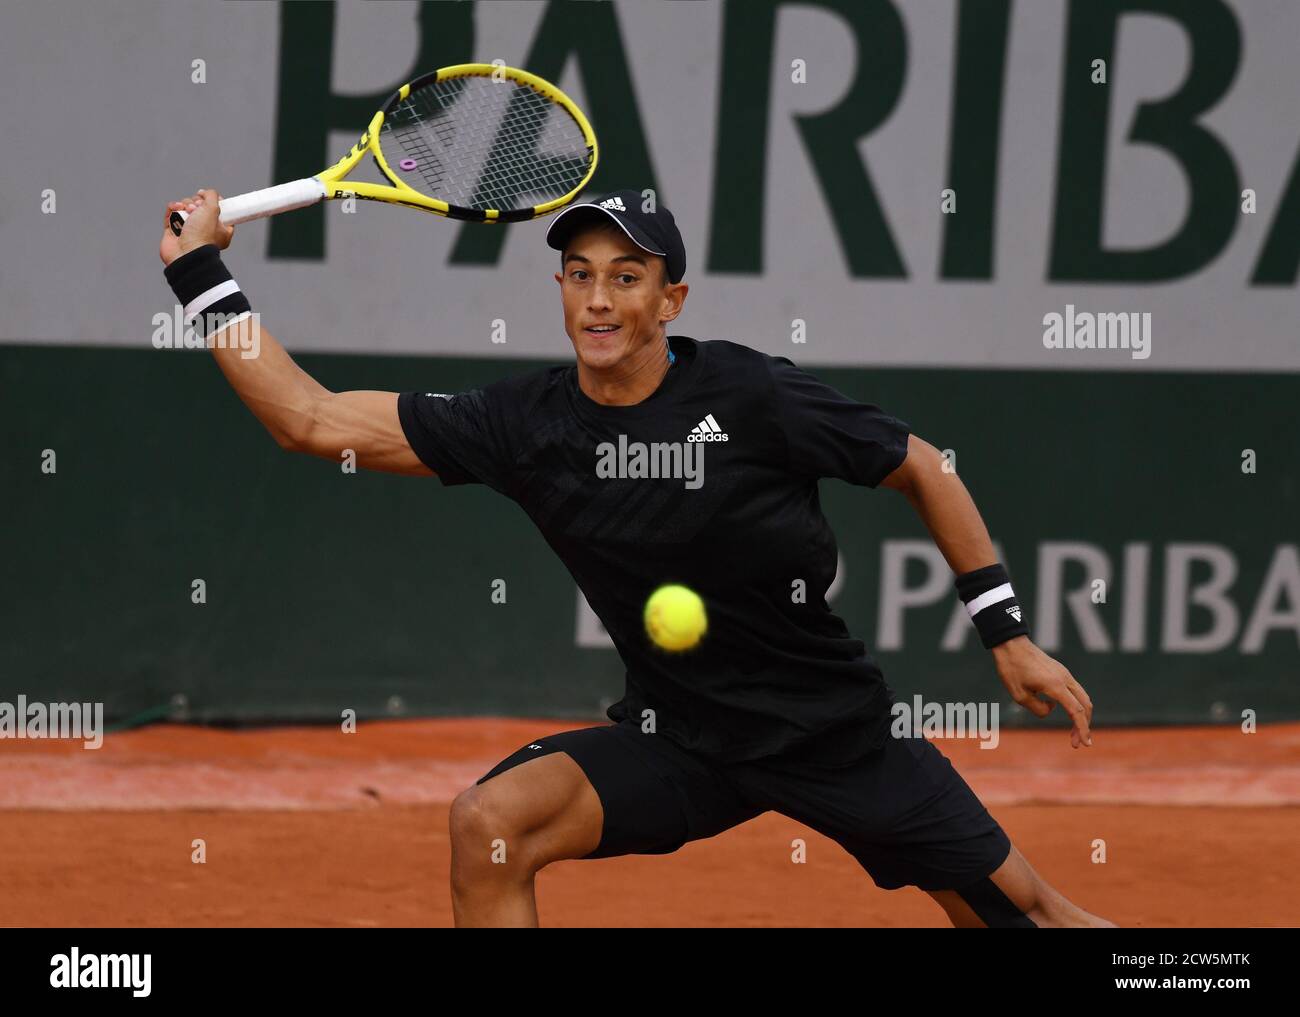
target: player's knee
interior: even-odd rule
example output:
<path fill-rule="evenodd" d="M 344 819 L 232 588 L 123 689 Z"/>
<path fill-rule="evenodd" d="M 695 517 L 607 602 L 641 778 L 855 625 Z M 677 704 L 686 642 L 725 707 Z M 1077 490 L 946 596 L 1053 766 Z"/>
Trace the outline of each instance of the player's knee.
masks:
<path fill-rule="evenodd" d="M 513 810 L 493 792 L 477 785 L 457 795 L 451 806 L 449 820 L 452 855 L 453 878 L 466 879 L 505 877 L 531 868 L 525 836 Z"/>

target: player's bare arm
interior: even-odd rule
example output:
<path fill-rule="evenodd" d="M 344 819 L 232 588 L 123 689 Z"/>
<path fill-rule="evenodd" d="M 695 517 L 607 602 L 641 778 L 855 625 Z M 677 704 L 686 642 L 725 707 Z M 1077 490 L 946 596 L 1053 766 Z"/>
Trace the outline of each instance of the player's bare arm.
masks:
<path fill-rule="evenodd" d="M 247 359 L 237 343 L 219 342 L 220 331 L 212 335 L 212 354 L 234 390 L 282 448 L 338 461 L 345 449 L 352 449 L 361 468 L 426 477 L 432 473 L 410 448 L 399 421 L 396 392 L 366 391 L 331 392 L 300 368 L 281 345 L 264 329 L 259 330 L 259 356 Z M 159 255 L 165 265 L 209 243 L 226 250 L 233 238 L 234 228 L 221 223 L 216 211 L 221 195 L 206 188 L 184 200 L 168 203 L 167 212 L 184 211 L 189 216 L 179 237 L 164 225 Z"/>
<path fill-rule="evenodd" d="M 905 460 L 882 481 L 882 485 L 902 492 L 920 516 L 955 575 L 962 575 L 997 562 L 991 539 L 971 496 L 949 461 L 931 444 L 911 434 Z M 991 649 L 1000 678 L 1014 701 L 1040 718 L 1049 714 L 1055 703 L 1038 698 L 1041 694 L 1061 704 L 1072 719 L 1071 746 L 1091 746 L 1092 703 L 1086 692 L 1066 667 L 1039 649 L 1027 636 L 1019 635 Z"/>

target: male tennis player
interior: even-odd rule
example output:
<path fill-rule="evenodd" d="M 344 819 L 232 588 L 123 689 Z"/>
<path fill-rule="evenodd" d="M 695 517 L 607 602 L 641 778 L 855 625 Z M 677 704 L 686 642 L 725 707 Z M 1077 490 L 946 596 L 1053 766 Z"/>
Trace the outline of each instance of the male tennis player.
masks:
<path fill-rule="evenodd" d="M 876 665 L 824 600 L 836 568 L 836 542 L 819 505 L 818 481 L 825 476 L 901 492 L 919 513 L 956 576 L 956 587 L 1013 700 L 1042 717 L 1059 701 L 1072 718 L 1071 745 L 1090 745 L 1091 701 L 1069 672 L 1030 642 L 1020 607 L 970 496 L 936 450 L 878 407 L 852 401 L 789 362 L 734 343 L 665 335 L 687 296 L 684 247 L 673 217 L 662 205 L 646 212 L 638 191 L 621 191 L 559 212 L 546 235 L 563 260 L 556 278 L 576 361 L 460 393 L 329 391 L 310 378 L 264 330 L 255 360 L 216 341 L 214 354 L 234 389 L 282 447 L 335 460 L 349 447 L 367 468 L 440 478 L 444 485 L 484 483 L 522 506 L 573 575 L 627 665 L 625 697 L 607 711 L 614 724 L 543 737 L 512 754 L 457 798 L 451 810 L 453 904 L 457 925 L 536 925 L 534 874 L 556 860 L 667 853 L 774 809 L 832 838 L 857 859 L 881 888 L 916 886 L 932 895 L 956 926 L 1110 925 L 1072 905 L 1035 873 L 942 753 L 923 738 L 890 736 L 892 695 Z M 167 207 L 192 213 L 179 239 L 165 227 L 160 248 L 168 279 L 189 315 L 248 315 L 251 307 L 219 257 L 234 233 L 216 219 L 217 193 L 207 190 Z M 662 653 L 646 638 L 641 613 L 649 593 L 668 580 L 694 588 L 708 605 L 709 635 L 688 654 Z"/>

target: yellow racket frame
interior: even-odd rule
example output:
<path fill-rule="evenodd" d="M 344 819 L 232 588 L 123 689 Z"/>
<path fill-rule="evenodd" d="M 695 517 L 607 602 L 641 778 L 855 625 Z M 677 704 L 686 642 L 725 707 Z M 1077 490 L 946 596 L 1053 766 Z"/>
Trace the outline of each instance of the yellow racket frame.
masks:
<path fill-rule="evenodd" d="M 599 154 L 596 136 L 584 113 L 563 91 L 544 79 L 520 69 L 497 64 L 467 63 L 442 68 L 402 85 L 374 116 L 365 131 L 344 157 L 316 177 L 325 186 L 325 199 L 338 199 L 353 195 L 359 198 L 399 204 L 462 220 L 489 222 L 523 221 L 545 215 L 571 202 L 588 184 L 596 169 Z M 568 194 L 531 208 L 507 210 L 464 208 L 424 195 L 409 186 L 392 171 L 380 148 L 378 138 L 388 109 L 407 98 L 414 87 L 423 87 L 433 80 L 444 81 L 461 77 L 490 77 L 494 75 L 515 81 L 531 88 L 567 110 L 579 125 L 592 155 L 585 177 Z M 368 151 L 372 155 L 381 172 L 391 183 L 387 185 L 344 180 Z"/>

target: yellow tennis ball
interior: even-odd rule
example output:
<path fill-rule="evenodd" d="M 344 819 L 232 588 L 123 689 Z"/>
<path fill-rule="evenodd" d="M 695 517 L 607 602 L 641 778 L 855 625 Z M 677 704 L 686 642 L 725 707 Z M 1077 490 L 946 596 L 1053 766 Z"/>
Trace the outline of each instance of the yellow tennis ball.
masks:
<path fill-rule="evenodd" d="M 703 601 L 694 591 L 682 585 L 671 584 L 662 586 L 651 595 L 645 606 L 644 619 L 646 630 L 651 640 L 662 649 L 676 652 L 693 648 L 707 631 L 707 618 Z"/>

